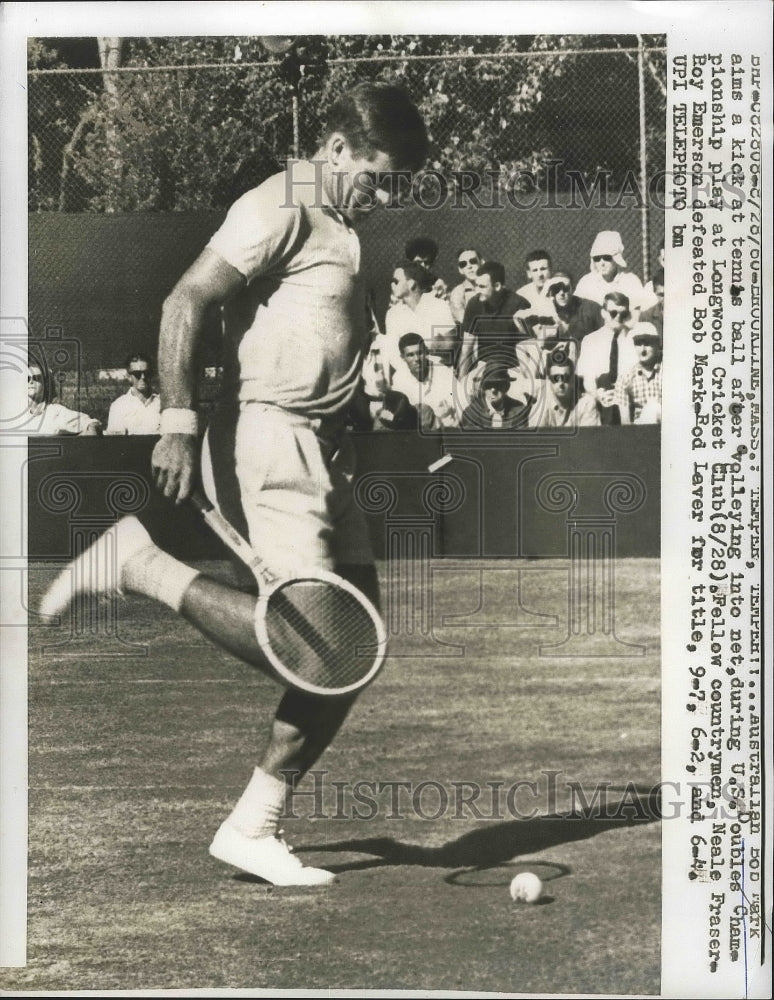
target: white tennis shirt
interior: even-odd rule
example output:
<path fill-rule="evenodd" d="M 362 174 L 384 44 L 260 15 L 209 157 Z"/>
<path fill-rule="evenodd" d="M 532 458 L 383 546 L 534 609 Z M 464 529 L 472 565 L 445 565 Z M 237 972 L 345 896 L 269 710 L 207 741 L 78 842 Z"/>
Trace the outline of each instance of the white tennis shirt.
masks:
<path fill-rule="evenodd" d="M 239 358 L 240 400 L 271 403 L 309 417 L 333 415 L 345 408 L 357 387 L 363 356 L 369 344 L 365 291 L 360 268 L 360 241 L 351 224 L 323 198 L 320 168 L 310 161 L 291 161 L 287 170 L 275 175 L 237 200 L 207 246 L 244 275 L 248 286 L 225 307 L 226 335 Z"/>

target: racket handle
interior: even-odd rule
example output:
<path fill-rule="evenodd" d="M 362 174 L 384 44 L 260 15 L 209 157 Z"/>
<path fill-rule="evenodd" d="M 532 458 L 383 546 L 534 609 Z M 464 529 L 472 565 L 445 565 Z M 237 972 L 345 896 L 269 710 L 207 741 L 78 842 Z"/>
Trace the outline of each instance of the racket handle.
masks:
<path fill-rule="evenodd" d="M 189 497 L 190 501 L 199 511 L 206 522 L 218 537 L 239 557 L 250 566 L 255 559 L 255 554 L 249 544 L 216 508 L 214 504 L 209 500 L 203 490 L 197 487 Z"/>
<path fill-rule="evenodd" d="M 213 531 L 236 556 L 241 559 L 265 587 L 271 586 L 280 579 L 266 565 L 264 561 L 256 552 L 247 540 L 240 534 L 207 497 L 201 488 L 197 487 L 189 497 L 190 501 L 200 512 L 206 522 Z"/>
<path fill-rule="evenodd" d="M 203 514 L 205 514 L 214 509 L 214 505 L 209 500 L 201 487 L 196 487 L 189 497 L 190 502 Z"/>

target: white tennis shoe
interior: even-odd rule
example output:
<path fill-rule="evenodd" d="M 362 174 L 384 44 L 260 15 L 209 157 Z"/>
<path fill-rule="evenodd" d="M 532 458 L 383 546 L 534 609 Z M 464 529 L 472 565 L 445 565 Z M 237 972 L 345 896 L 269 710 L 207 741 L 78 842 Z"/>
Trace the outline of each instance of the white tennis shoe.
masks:
<path fill-rule="evenodd" d="M 209 848 L 209 853 L 215 858 L 278 886 L 314 886 L 328 884 L 335 880 L 335 874 L 327 870 L 304 866 L 281 837 L 281 830 L 277 835 L 259 838 L 251 838 L 239 832 L 228 821 L 224 821 L 218 830 Z"/>
<path fill-rule="evenodd" d="M 133 516 L 127 516 L 118 521 L 68 565 L 57 577 L 42 598 L 39 610 L 41 615 L 48 617 L 56 616 L 81 594 L 90 594 L 109 597 L 122 594 L 121 583 L 123 568 L 129 559 L 143 548 L 154 545 L 151 537 L 137 518 Z"/>

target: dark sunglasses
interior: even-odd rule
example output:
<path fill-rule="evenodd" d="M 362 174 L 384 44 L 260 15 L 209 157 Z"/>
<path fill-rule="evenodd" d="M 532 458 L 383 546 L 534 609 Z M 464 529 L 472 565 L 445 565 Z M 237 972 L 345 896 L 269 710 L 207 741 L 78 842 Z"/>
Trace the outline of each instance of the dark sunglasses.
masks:
<path fill-rule="evenodd" d="M 550 294 L 556 294 L 563 291 L 566 292 L 570 292 L 572 287 L 568 284 L 562 283 L 555 283 L 551 285 Z"/>
<path fill-rule="evenodd" d="M 629 316 L 629 311 L 625 309 L 615 310 L 617 309 L 607 309 L 605 310 L 611 318 L 625 318 Z"/>
<path fill-rule="evenodd" d="M 549 376 L 551 383 L 569 383 L 572 378 L 570 375 L 559 374 L 555 374 Z"/>
<path fill-rule="evenodd" d="M 28 384 L 33 383 L 42 383 L 43 380 L 42 375 L 28 375 Z"/>
<path fill-rule="evenodd" d="M 592 260 L 596 262 L 600 261 L 611 262 L 613 259 L 612 255 L 598 255 L 593 257 Z"/>
<path fill-rule="evenodd" d="M 477 257 L 474 257 L 469 259 L 460 259 L 458 262 L 458 267 L 463 268 L 470 265 L 476 265 L 480 262 Z"/>
<path fill-rule="evenodd" d="M 143 378 L 149 379 L 151 376 L 151 372 L 147 370 L 135 371 L 137 370 L 130 370 L 129 375 L 139 380 Z"/>

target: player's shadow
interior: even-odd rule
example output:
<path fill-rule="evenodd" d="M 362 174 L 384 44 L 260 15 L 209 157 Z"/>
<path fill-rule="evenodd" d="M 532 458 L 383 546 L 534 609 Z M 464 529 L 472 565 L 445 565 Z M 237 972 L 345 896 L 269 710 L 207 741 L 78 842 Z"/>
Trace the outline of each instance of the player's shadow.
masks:
<path fill-rule="evenodd" d="M 373 858 L 324 865 L 328 870 L 336 872 L 352 871 L 384 866 L 411 865 L 439 868 L 486 868 L 501 865 L 521 855 L 527 855 L 566 843 L 587 839 L 600 834 L 655 822 L 661 819 L 659 794 L 651 790 L 633 792 L 629 789 L 629 794 L 619 801 L 594 804 L 585 809 L 496 823 L 485 823 L 438 848 L 400 842 L 391 837 L 353 839 L 295 848 L 297 852 L 334 852 L 371 854 Z"/>

